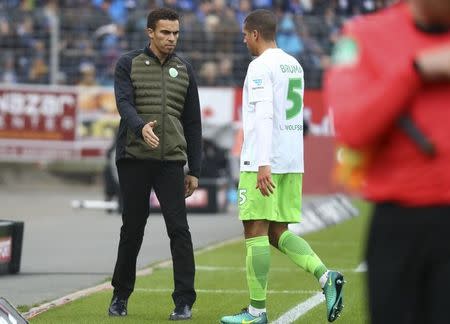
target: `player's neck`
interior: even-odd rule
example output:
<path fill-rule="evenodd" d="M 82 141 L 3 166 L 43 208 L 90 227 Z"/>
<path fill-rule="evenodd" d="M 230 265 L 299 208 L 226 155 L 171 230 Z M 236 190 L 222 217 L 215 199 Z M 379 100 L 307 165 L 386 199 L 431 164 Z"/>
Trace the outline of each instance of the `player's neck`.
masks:
<path fill-rule="evenodd" d="M 161 64 L 163 64 L 169 55 L 158 50 L 158 48 L 157 48 L 151 44 L 150 44 L 149 48 L 153 53 L 159 60 Z"/>
<path fill-rule="evenodd" d="M 258 56 L 264 53 L 266 50 L 271 49 L 277 48 L 277 46 L 275 42 L 264 42 L 266 43 L 261 43 L 260 47 L 258 49 Z"/>

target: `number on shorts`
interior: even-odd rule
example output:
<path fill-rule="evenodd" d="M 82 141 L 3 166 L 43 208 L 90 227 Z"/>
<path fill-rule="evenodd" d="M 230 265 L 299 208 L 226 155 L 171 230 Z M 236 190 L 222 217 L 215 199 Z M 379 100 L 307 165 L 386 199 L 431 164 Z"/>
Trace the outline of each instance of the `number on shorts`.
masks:
<path fill-rule="evenodd" d="M 239 192 L 239 205 L 241 205 L 245 203 L 247 199 L 246 195 L 247 189 L 240 189 Z"/>

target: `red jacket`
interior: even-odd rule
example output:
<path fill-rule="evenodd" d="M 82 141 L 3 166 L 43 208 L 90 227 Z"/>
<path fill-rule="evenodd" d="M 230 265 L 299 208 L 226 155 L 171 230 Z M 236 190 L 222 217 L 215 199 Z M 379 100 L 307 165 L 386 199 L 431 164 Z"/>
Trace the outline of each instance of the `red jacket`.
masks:
<path fill-rule="evenodd" d="M 365 150 L 370 149 L 373 153 L 365 173 L 365 183 L 362 189 L 364 196 L 377 202 L 390 201 L 412 206 L 420 206 L 440 204 L 450 204 L 450 82 L 424 84 L 413 66 L 413 59 L 420 51 L 439 45 L 450 44 L 450 32 L 430 33 L 419 29 L 413 21 L 407 4 L 402 3 L 369 16 L 357 18 L 349 22 L 344 29 L 344 33 L 356 41 L 359 51 L 359 59 L 353 64 L 333 67 L 327 73 L 325 83 L 326 100 L 333 115 L 337 141 L 353 148 Z M 436 157 L 427 157 L 396 123 L 406 113 L 418 128 L 436 147 Z"/>

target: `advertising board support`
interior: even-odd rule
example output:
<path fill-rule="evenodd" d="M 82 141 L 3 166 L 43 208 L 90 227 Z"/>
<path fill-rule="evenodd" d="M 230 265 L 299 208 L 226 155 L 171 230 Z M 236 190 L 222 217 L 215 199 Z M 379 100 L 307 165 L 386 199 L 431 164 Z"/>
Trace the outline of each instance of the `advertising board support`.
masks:
<path fill-rule="evenodd" d="M 207 214 L 222 213 L 227 211 L 228 202 L 227 201 L 228 179 L 222 178 L 200 178 L 199 185 L 192 195 L 186 199 L 186 204 L 187 212 L 192 213 L 203 213 Z M 152 190 L 150 197 L 150 212 L 155 213 L 161 212 L 160 205 L 155 193 Z"/>
<path fill-rule="evenodd" d="M 0 220 L 0 274 L 14 274 L 20 271 L 22 248 L 24 226 L 24 222 L 19 222 L 4 220 Z"/>

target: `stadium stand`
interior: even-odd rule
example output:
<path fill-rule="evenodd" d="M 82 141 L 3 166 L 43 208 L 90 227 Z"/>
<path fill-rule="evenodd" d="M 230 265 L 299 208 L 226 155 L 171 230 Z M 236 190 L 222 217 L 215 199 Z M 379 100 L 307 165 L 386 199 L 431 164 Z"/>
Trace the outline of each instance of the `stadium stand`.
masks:
<path fill-rule="evenodd" d="M 279 46 L 299 59 L 305 70 L 306 88 L 321 88 L 322 71 L 330 64 L 330 53 L 343 22 L 353 16 L 371 12 L 394 1 L 384 0 L 32 0 L 2 0 L 0 7 L 0 83 L 63 84 L 71 85 L 86 84 L 111 85 L 113 81 L 113 73 L 116 60 L 123 52 L 146 45 L 146 13 L 156 7 L 165 6 L 174 8 L 182 13 L 181 36 L 177 52 L 189 60 L 198 75 L 199 85 L 219 86 L 241 86 L 250 57 L 242 43 L 241 27 L 246 14 L 255 8 L 269 8 L 275 11 L 281 22 L 277 37 Z"/>

